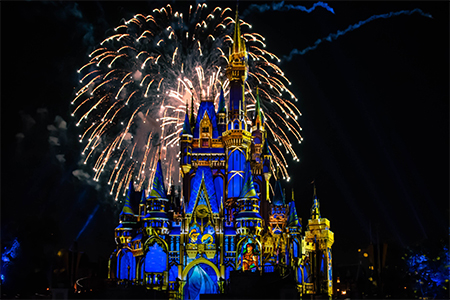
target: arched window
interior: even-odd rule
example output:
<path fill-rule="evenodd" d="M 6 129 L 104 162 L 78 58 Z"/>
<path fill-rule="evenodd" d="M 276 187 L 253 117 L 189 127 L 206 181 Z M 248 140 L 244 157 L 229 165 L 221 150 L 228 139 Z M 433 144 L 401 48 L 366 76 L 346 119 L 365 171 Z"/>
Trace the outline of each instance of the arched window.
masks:
<path fill-rule="evenodd" d="M 121 254 L 118 259 L 117 270 L 118 278 L 120 279 L 124 279 L 133 280 L 135 277 L 135 266 L 136 268 L 135 260 L 131 252 L 129 251 L 122 251 Z"/>
<path fill-rule="evenodd" d="M 178 269 L 177 265 L 172 265 L 169 270 L 169 281 L 176 281 L 176 279 L 178 276 Z"/>
<path fill-rule="evenodd" d="M 161 246 L 155 241 L 153 245 L 150 245 L 147 252 L 145 256 L 145 262 L 144 264 L 145 272 L 153 272 L 157 273 L 166 271 L 167 258 L 167 254 L 166 254 Z"/>

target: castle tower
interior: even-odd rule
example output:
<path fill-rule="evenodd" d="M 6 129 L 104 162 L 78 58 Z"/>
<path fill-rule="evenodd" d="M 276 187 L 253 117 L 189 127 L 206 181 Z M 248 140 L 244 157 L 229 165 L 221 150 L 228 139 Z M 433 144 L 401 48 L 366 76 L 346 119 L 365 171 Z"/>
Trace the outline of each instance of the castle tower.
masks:
<path fill-rule="evenodd" d="M 330 229 L 330 222 L 327 218 L 322 218 L 320 212 L 319 199 L 318 201 L 315 184 L 314 187 L 314 194 L 313 205 L 311 209 L 311 217 L 308 221 L 308 229 L 305 233 L 305 256 L 304 260 L 306 269 L 309 270 L 309 283 L 305 283 L 304 293 L 309 294 L 316 294 L 327 295 L 331 298 L 333 292 L 332 285 L 332 262 L 331 247 L 334 242 L 334 234 Z"/>
<path fill-rule="evenodd" d="M 298 218 L 294 196 L 294 191 L 292 188 L 292 197 L 288 207 L 288 216 L 286 225 L 287 241 L 288 248 L 286 252 L 286 261 L 293 269 L 296 275 L 297 285 L 297 290 L 302 292 L 302 272 L 303 270 L 301 264 L 300 265 L 302 254 L 302 235 L 301 237 L 302 230 L 301 219 Z"/>
<path fill-rule="evenodd" d="M 238 205 L 240 209 L 236 216 L 236 223 L 237 233 L 242 236 L 249 235 L 260 236 L 262 228 L 262 218 L 259 212 L 259 200 L 255 189 L 251 172 L 250 163 L 246 162 L 245 175 L 244 174 L 245 181 L 238 200 Z"/>
<path fill-rule="evenodd" d="M 141 219 L 144 221 L 147 235 L 150 236 L 155 234 L 159 235 L 163 235 L 168 234 L 169 230 L 169 220 L 166 211 L 166 207 L 168 203 L 168 199 L 166 191 L 164 184 L 164 180 L 161 163 L 161 159 L 158 159 L 157 166 L 154 178 L 152 189 L 148 198 L 146 202 L 146 215 Z"/>
<path fill-rule="evenodd" d="M 275 190 L 271 205 L 270 207 L 271 211 L 269 218 L 269 223 L 273 234 L 281 234 L 284 230 L 286 225 L 287 217 L 287 207 L 285 204 L 286 200 L 285 199 L 285 195 L 282 189 L 281 185 L 280 174 L 279 170 L 277 170 L 277 179 L 275 183 Z"/>
<path fill-rule="evenodd" d="M 262 253 L 261 236 L 260 236 L 263 226 L 263 221 L 261 216 L 259 213 L 259 201 L 253 182 L 251 171 L 250 163 L 247 161 L 245 171 L 245 181 L 238 200 L 238 206 L 240 207 L 240 211 L 236 214 L 236 232 L 239 236 L 238 238 L 237 249 L 239 256 L 236 264 L 236 269 L 246 271 L 257 271 L 261 270 L 262 264 Z"/>
<path fill-rule="evenodd" d="M 230 96 L 227 127 L 227 131 L 223 133 L 223 141 L 225 144 L 226 153 L 228 161 L 227 176 L 227 198 L 233 202 L 237 201 L 243 186 L 244 180 L 243 176 L 244 172 L 245 162 L 249 159 L 248 155 L 251 143 L 251 135 L 247 127 L 245 111 L 244 86 L 248 70 L 248 55 L 245 47 L 245 43 L 241 36 L 238 14 L 236 11 L 235 25 L 234 29 L 233 44 L 230 50 L 229 63 L 226 69 L 226 74 L 230 82 Z"/>
<path fill-rule="evenodd" d="M 126 244 L 131 242 L 131 231 L 135 228 L 136 220 L 134 212 L 131 205 L 131 198 L 134 193 L 134 189 L 133 184 L 131 179 L 129 185 L 127 192 L 125 201 L 121 212 L 119 215 L 119 226 L 115 228 L 116 244 Z"/>
<path fill-rule="evenodd" d="M 109 262 L 109 269 L 108 276 L 122 280 L 135 280 L 135 275 L 136 263 L 131 251 L 123 251 L 120 249 L 131 247 L 134 234 L 137 228 L 136 216 L 135 215 L 131 205 L 131 201 L 134 195 L 134 189 L 132 180 L 130 180 L 129 186 L 127 192 L 125 201 L 121 212 L 119 215 L 119 224 L 115 229 L 116 248 L 112 254 L 117 255 L 118 259 Z"/>

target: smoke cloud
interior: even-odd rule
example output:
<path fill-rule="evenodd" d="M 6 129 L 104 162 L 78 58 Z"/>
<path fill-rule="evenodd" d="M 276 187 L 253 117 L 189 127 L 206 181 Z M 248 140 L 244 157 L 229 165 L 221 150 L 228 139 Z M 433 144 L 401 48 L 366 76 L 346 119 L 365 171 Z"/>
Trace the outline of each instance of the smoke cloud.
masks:
<path fill-rule="evenodd" d="M 283 0 L 282 2 L 276 3 L 272 3 L 272 5 L 266 4 L 259 5 L 257 4 L 251 4 L 242 14 L 242 18 L 253 12 L 257 12 L 262 13 L 269 10 L 274 11 L 281 11 L 298 10 L 309 13 L 313 11 L 318 7 L 324 8 L 334 14 L 334 10 L 326 3 L 320 1 L 313 4 L 313 6 L 309 9 L 304 6 L 299 5 L 285 4 Z"/>
<path fill-rule="evenodd" d="M 341 36 L 360 27 L 365 24 L 374 20 L 382 18 L 386 19 L 394 16 L 405 15 L 410 15 L 416 12 L 425 17 L 434 18 L 429 14 L 425 13 L 420 9 L 415 9 L 413 10 L 404 10 L 397 12 L 392 12 L 384 14 L 371 16 L 371 17 L 365 20 L 349 26 L 348 28 L 342 31 L 339 30 L 337 33 L 333 33 L 321 39 L 316 40 L 313 46 L 310 46 L 302 50 L 293 49 L 288 56 L 285 56 L 281 59 L 284 61 L 291 61 L 295 55 L 303 55 L 308 52 L 317 48 L 319 44 L 325 41 L 331 42 Z"/>
<path fill-rule="evenodd" d="M 81 181 L 82 181 L 86 180 L 90 178 L 90 175 L 82 170 L 78 169 L 76 171 L 75 169 L 72 173 L 75 177 Z"/>

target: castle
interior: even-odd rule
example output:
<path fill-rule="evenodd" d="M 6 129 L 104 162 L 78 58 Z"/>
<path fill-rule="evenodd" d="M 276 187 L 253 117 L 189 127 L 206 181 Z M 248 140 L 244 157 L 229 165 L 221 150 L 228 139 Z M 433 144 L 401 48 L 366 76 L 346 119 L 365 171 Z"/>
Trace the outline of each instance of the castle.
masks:
<path fill-rule="evenodd" d="M 109 278 L 120 283 L 126 282 L 165 292 L 172 299 L 199 299 L 201 294 L 218 294 L 224 292 L 224 287 L 232 272 L 261 274 L 290 272 L 294 275 L 298 295 L 332 295 L 332 264 L 331 249 L 334 239 L 329 220 L 321 217 L 317 196 L 314 188 L 313 204 L 307 230 L 303 230 L 301 223 L 297 215 L 294 195 L 288 200 L 278 176 L 274 176 L 274 196 L 269 196 L 269 183 L 272 173 L 276 175 L 277 171 L 271 169 L 272 156 L 269 150 L 264 116 L 261 112 L 258 91 L 253 119 L 248 117 L 245 102 L 244 87 L 248 70 L 248 59 L 245 43 L 241 36 L 237 13 L 233 41 L 225 76 L 229 79 L 229 101 L 227 106 L 222 89 L 217 112 L 212 99 L 202 98 L 195 118 L 192 102 L 190 113 L 186 107 L 186 114 L 180 138 L 180 170 L 182 177 L 182 194 L 177 198 L 173 189 L 168 195 L 164 183 L 163 171 L 160 159 L 157 164 L 152 189 L 147 198 L 144 191 L 135 192 L 131 181 L 120 217 L 120 224 L 115 230 L 116 249 L 112 253 L 109 263 Z"/>

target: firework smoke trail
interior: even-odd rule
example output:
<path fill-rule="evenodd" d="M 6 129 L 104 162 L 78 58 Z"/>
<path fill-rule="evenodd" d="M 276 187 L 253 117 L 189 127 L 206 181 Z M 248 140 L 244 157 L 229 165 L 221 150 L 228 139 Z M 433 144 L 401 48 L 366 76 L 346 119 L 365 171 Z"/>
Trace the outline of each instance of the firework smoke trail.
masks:
<path fill-rule="evenodd" d="M 266 4 L 259 5 L 255 4 L 250 5 L 242 14 L 242 18 L 253 12 L 257 12 L 261 13 L 270 10 L 275 11 L 279 11 L 298 10 L 309 13 L 313 11 L 318 7 L 324 8 L 334 14 L 334 10 L 326 3 L 322 2 L 318 2 L 314 3 L 312 7 L 308 9 L 304 6 L 298 5 L 284 4 L 284 1 L 277 3 L 272 3 L 272 5 Z"/>
<path fill-rule="evenodd" d="M 339 30 L 337 33 L 333 33 L 321 39 L 318 39 L 314 44 L 314 46 L 310 46 L 302 50 L 293 49 L 288 56 L 283 57 L 283 61 L 290 61 L 296 55 L 303 55 L 308 52 L 317 48 L 319 44 L 325 41 L 331 42 L 341 36 L 360 27 L 365 24 L 374 20 L 382 18 L 386 19 L 404 14 L 406 15 L 410 15 L 416 12 L 425 17 L 432 18 L 430 14 L 425 13 L 420 9 L 415 9 L 413 10 L 404 10 L 397 12 L 392 12 L 384 14 L 371 16 L 371 17 L 365 20 L 349 26 L 348 28 L 342 31 Z"/>
<path fill-rule="evenodd" d="M 224 71 L 228 63 L 227 52 L 232 42 L 231 34 L 234 27 L 233 13 L 231 9 L 218 7 L 208 12 L 206 4 L 198 4 L 185 14 L 173 11 L 170 5 L 155 10 L 149 15 L 138 14 L 117 27 L 89 56 L 90 60 L 78 70 L 80 77 L 80 86 L 72 102 L 72 114 L 78 127 L 84 128 L 79 141 L 84 145 L 83 164 L 91 167 L 94 173 L 93 180 L 105 182 L 115 200 L 125 194 L 129 180 L 133 179 L 136 189 L 150 189 L 159 151 L 164 165 L 166 184 L 180 181 L 178 169 L 179 137 L 182 127 L 186 105 L 194 98 L 194 112 L 198 109 L 201 97 L 213 97 L 217 106 L 221 84 L 226 92 L 229 83 Z M 289 179 L 285 154 L 290 155 L 296 161 L 300 161 L 291 146 L 290 139 L 297 139 L 299 144 L 303 139 L 299 133 L 301 128 L 296 120 L 301 114 L 292 102 L 298 100 L 286 86 L 291 84 L 277 64 L 281 59 L 266 50 L 265 39 L 262 35 L 251 31 L 251 25 L 240 20 L 242 33 L 249 50 L 249 77 L 246 83 L 246 101 L 250 118 L 253 114 L 255 99 L 253 94 L 257 85 L 260 90 L 261 107 L 265 113 L 269 138 L 279 144 L 270 147 L 276 162 L 287 167 L 281 168 L 283 177 Z"/>

